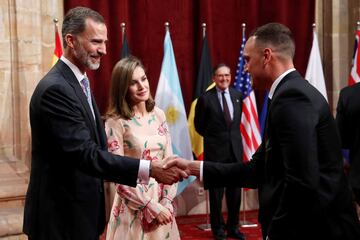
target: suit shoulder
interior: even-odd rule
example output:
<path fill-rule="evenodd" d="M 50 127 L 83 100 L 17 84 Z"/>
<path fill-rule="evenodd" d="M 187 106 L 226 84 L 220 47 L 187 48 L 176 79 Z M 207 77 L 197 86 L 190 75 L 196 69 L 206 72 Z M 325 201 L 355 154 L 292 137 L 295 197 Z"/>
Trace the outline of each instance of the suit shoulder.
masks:
<path fill-rule="evenodd" d="M 242 93 L 234 88 L 232 87 L 230 88 L 229 89 L 229 90 L 232 96 L 233 95 L 234 97 L 241 98 L 242 97 Z"/>
<path fill-rule="evenodd" d="M 360 83 L 357 83 L 357 84 L 343 88 L 340 92 L 339 98 L 338 107 L 341 105 L 344 109 L 347 109 L 347 111 L 354 112 L 359 112 L 360 110 Z"/>
<path fill-rule="evenodd" d="M 48 86 L 60 84 L 61 85 L 66 83 L 65 78 L 59 69 L 55 66 L 54 66 L 50 69 L 48 73 L 45 74 L 43 78 L 39 81 L 38 86 L 41 87 L 48 87 Z"/>
<path fill-rule="evenodd" d="M 318 97 L 322 96 L 320 92 L 306 80 L 304 78 L 300 77 L 298 77 L 285 82 L 284 85 L 284 87 L 280 89 L 279 93 L 288 94 L 296 93 L 307 95 L 315 95 L 313 96 Z"/>
<path fill-rule="evenodd" d="M 60 93 L 60 95 L 66 95 L 67 97 L 71 97 L 69 93 L 72 91 L 72 88 L 60 70 L 55 65 L 39 82 L 35 88 L 33 93 L 32 95 L 31 102 L 36 101 L 38 104 L 42 97 L 42 96 L 47 95 L 53 95 L 55 91 L 57 94 Z"/>
<path fill-rule="evenodd" d="M 289 102 L 298 102 L 296 103 L 305 102 L 309 103 L 316 109 L 329 109 L 328 104 L 326 100 L 322 94 L 313 86 L 305 79 L 301 77 L 297 77 L 289 80 L 284 83 L 281 87 L 278 92 L 275 90 L 274 99 L 273 103 L 281 99 L 285 100 Z"/>
<path fill-rule="evenodd" d="M 360 82 L 358 83 L 357 83 L 353 85 L 344 87 L 340 92 L 340 97 L 345 97 L 360 96 Z"/>
<path fill-rule="evenodd" d="M 216 87 L 212 88 L 207 91 L 206 91 L 202 94 L 201 94 L 199 98 L 206 98 L 215 94 L 216 92 L 216 88 L 214 88 Z"/>

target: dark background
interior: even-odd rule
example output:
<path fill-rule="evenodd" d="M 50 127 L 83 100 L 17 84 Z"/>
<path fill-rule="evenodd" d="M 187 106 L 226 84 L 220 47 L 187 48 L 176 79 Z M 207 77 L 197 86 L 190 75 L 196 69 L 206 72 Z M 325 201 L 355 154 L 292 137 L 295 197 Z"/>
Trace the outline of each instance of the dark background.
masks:
<path fill-rule="evenodd" d="M 126 22 L 126 33 L 132 55 L 139 57 L 144 63 L 149 80 L 152 94 L 154 97 L 159 78 L 163 55 L 163 43 L 165 35 L 164 22 L 170 22 L 170 33 L 173 45 L 185 106 L 188 113 L 192 99 L 200 58 L 202 39 L 202 23 L 206 23 L 209 46 L 213 65 L 223 61 L 231 67 L 233 79 L 238 61 L 242 35 L 242 23 L 246 23 L 246 37 L 250 34 L 254 28 L 269 22 L 279 22 L 288 26 L 294 34 L 296 46 L 296 52 L 294 62 L 296 68 L 304 77 L 312 43 L 312 24 L 315 18 L 315 0 L 309 0 L 100 0 L 96 1 L 90 0 L 64 0 L 65 13 L 71 8 L 78 6 L 84 6 L 92 8 L 104 16 L 108 29 L 108 38 L 107 55 L 103 57 L 100 69 L 96 71 L 88 72 L 94 94 L 98 105 L 102 113 L 107 109 L 109 90 L 112 68 L 120 58 L 122 43 L 121 23 Z M 256 90 L 257 103 L 261 111 L 264 90 L 264 86 L 255 86 Z"/>

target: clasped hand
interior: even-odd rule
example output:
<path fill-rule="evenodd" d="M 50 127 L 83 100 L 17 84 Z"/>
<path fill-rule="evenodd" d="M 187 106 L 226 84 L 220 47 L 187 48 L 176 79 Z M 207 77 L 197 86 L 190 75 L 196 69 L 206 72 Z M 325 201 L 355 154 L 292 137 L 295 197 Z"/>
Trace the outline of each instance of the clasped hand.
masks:
<path fill-rule="evenodd" d="M 190 172 L 186 170 L 188 169 L 185 165 L 177 164 L 173 161 L 179 161 L 183 162 L 184 161 L 188 162 L 188 160 L 183 159 L 177 156 L 170 156 L 161 161 L 152 161 L 151 164 L 151 177 L 155 178 L 156 180 L 157 181 L 161 183 L 170 185 L 177 182 L 182 180 L 188 178 Z"/>

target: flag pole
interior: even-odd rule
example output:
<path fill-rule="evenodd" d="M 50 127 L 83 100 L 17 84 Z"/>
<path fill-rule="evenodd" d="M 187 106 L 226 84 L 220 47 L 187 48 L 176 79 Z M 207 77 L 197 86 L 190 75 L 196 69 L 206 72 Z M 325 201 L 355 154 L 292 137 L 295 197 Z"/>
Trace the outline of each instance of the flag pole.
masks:
<path fill-rule="evenodd" d="M 206 222 L 205 224 L 201 224 L 197 226 L 200 229 L 204 231 L 209 231 L 211 230 L 211 226 L 209 218 L 209 191 L 207 190 L 206 189 L 205 193 L 206 211 Z M 206 23 L 202 23 L 202 29 L 203 39 L 205 38 L 206 34 Z"/>
<path fill-rule="evenodd" d="M 202 23 L 202 28 L 203 40 L 205 38 L 206 34 L 206 23 Z"/>
<path fill-rule="evenodd" d="M 257 227 L 257 225 L 256 223 L 252 223 L 246 220 L 246 207 L 247 195 L 247 191 L 244 191 L 244 188 L 241 188 L 242 196 L 242 201 L 243 205 L 242 209 L 243 215 L 243 221 L 240 221 L 240 226 L 245 228 L 250 227 Z M 246 25 L 245 23 L 242 23 L 242 36 L 244 36 L 245 35 Z"/>
<path fill-rule="evenodd" d="M 59 20 L 57 18 L 53 18 L 54 28 L 55 36 L 58 31 L 58 24 Z"/>
<path fill-rule="evenodd" d="M 53 20 L 55 27 L 56 28 L 57 28 L 58 20 L 59 19 L 55 18 Z M 55 30 L 56 30 L 56 29 L 55 28 Z"/>
<path fill-rule="evenodd" d="M 126 26 L 125 22 L 122 22 L 121 24 L 122 38 L 122 45 L 124 42 L 125 30 Z"/>
<path fill-rule="evenodd" d="M 165 22 L 164 27 L 165 25 L 165 32 L 168 32 L 169 30 L 169 22 Z"/>

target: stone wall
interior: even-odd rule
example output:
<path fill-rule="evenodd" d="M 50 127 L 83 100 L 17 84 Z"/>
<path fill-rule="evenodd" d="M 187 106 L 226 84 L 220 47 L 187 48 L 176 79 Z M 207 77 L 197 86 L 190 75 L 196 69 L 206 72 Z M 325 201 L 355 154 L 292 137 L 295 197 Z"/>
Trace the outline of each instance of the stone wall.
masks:
<path fill-rule="evenodd" d="M 323 62 L 323 67 L 330 106 L 335 114 L 340 90 L 347 85 L 348 78 L 350 70 L 355 38 L 356 22 L 360 20 L 360 1 L 356 0 L 316 0 L 316 15 L 317 31 L 319 38 L 320 49 Z"/>
<path fill-rule="evenodd" d="M 40 79 L 50 68 L 54 47 L 54 27 L 53 18 L 63 18 L 63 0 L 9 0 L 0 2 L 0 239 L 18 240 L 27 238 L 22 233 L 23 205 L 28 182 L 31 146 L 29 122 L 29 101 L 35 86 Z"/>
<path fill-rule="evenodd" d="M 30 136 L 28 114 L 28 108 L 29 100 L 36 84 L 50 67 L 54 45 L 54 25 L 52 20 L 54 17 L 59 18 L 63 18 L 63 0 L 11 0 L 7 1 L 0 1 L 0 14 L 1 18 L 0 25 L 0 71 L 0 107 L 1 111 L 0 120 L 0 162 L 19 161 L 29 164 L 30 140 Z"/>

